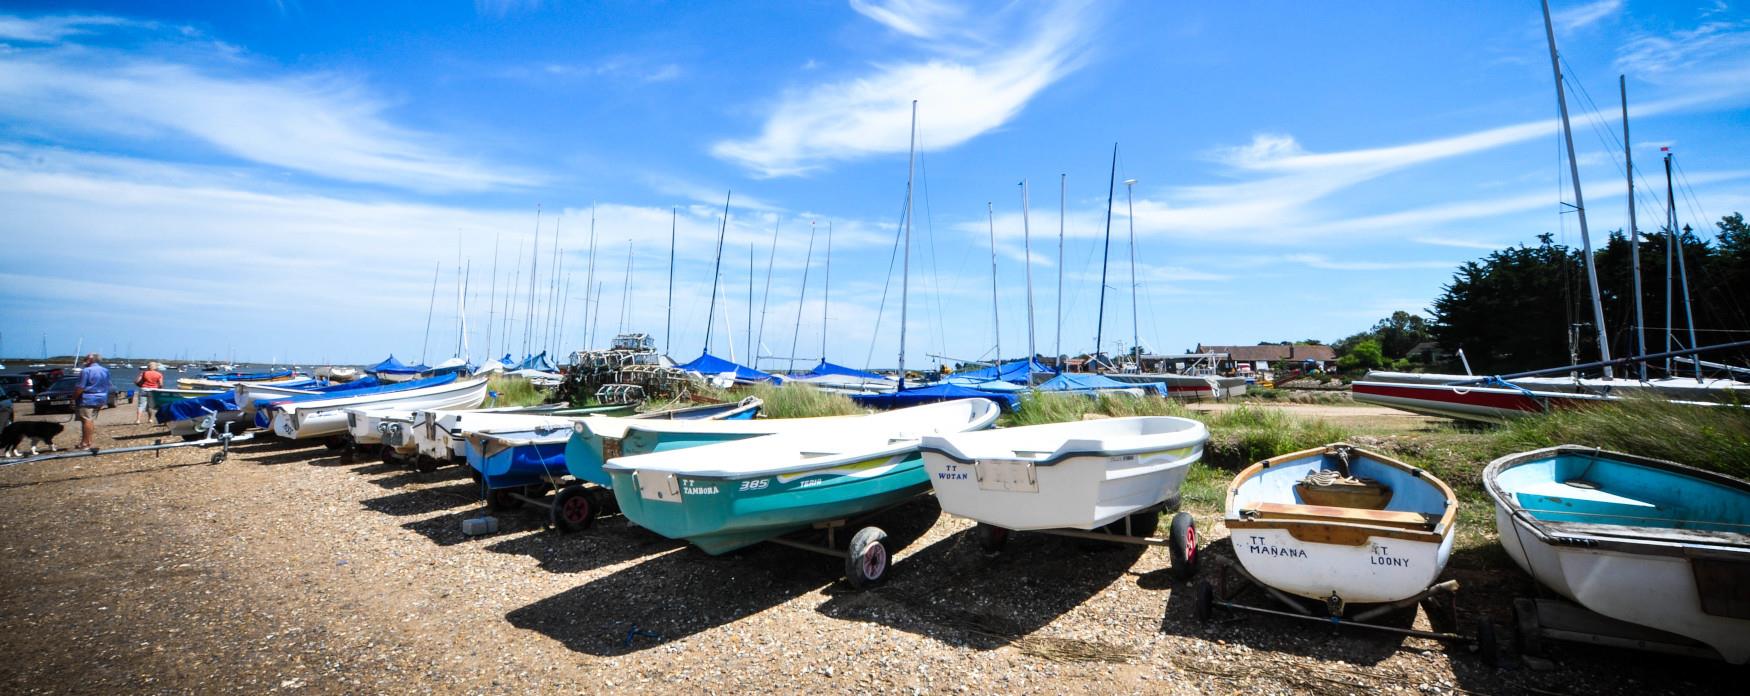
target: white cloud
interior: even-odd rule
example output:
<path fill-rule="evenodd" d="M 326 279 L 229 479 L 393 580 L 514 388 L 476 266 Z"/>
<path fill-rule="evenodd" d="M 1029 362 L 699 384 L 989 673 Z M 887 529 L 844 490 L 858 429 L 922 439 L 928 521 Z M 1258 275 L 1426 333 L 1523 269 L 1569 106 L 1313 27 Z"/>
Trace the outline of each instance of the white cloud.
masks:
<path fill-rule="evenodd" d="M 989 34 L 957 36 L 954 40 L 919 42 L 929 55 L 915 60 L 872 65 L 869 73 L 785 91 L 771 108 L 759 135 L 750 138 L 720 141 L 712 147 L 712 153 L 766 177 L 800 175 L 834 162 L 908 151 L 912 100 L 919 102 L 920 148 L 947 149 L 1011 121 L 1038 93 L 1079 66 L 1088 40 L 1089 8 L 1074 2 L 1059 4 L 1044 12 L 1012 8 L 980 20 L 979 26 L 1000 27 Z M 942 23 L 960 10 L 934 2 L 892 2 L 885 4 L 855 3 L 856 10 L 904 34 L 924 40 L 949 31 Z"/>
<path fill-rule="evenodd" d="M 1592 2 L 1567 8 L 1552 12 L 1552 22 L 1558 32 L 1564 34 L 1582 29 L 1608 17 L 1618 14 L 1623 5 L 1623 0 L 1596 0 Z"/>
<path fill-rule="evenodd" d="M 47 43 L 59 41 L 70 36 L 89 33 L 98 28 L 136 24 L 130 21 L 115 17 L 93 16 L 55 16 L 28 18 L 0 15 L 0 39 L 5 39 L 35 43 Z"/>
<path fill-rule="evenodd" d="M 925 0 L 851 0 L 850 4 L 853 10 L 897 32 L 923 39 L 936 38 L 949 31 L 962 19 L 964 12 L 962 8 L 950 3 Z"/>
<path fill-rule="evenodd" d="M 1437 235 L 1426 235 L 1412 238 L 1412 242 L 1437 246 L 1493 251 L 1503 248 L 1507 245 L 1500 243 Z"/>
<path fill-rule="evenodd" d="M 1742 80 L 1745 75 L 1745 55 L 1750 49 L 1750 22 L 1708 21 L 1694 28 L 1663 32 L 1636 34 L 1624 43 L 1616 60 L 1618 70 L 1646 80 L 1661 80 L 1671 78 L 1689 79 L 1702 66 L 1709 66 L 1717 70 L 1719 64 L 1736 65 L 1735 80 Z"/>
<path fill-rule="evenodd" d="M 399 126 L 388 117 L 389 105 L 360 82 L 340 75 L 319 73 L 257 77 L 270 71 L 258 65 L 240 69 L 233 54 L 218 48 L 205 65 L 72 44 L 0 53 L 0 115 L 56 134 L 118 137 L 136 142 L 174 136 L 249 162 L 306 173 L 333 180 L 379 184 L 423 191 L 474 191 L 533 184 L 536 176 L 451 153 L 439 138 Z M 190 43 L 175 52 L 182 56 L 201 49 L 214 50 L 211 44 Z"/>
<path fill-rule="evenodd" d="M 1345 260 L 1334 260 L 1322 255 L 1312 254 L 1292 254 L 1283 257 L 1285 261 L 1299 264 L 1312 268 L 1323 270 L 1354 271 L 1393 271 L 1431 269 L 1452 269 L 1458 266 L 1458 262 L 1448 261 L 1386 261 L 1382 262 Z"/>

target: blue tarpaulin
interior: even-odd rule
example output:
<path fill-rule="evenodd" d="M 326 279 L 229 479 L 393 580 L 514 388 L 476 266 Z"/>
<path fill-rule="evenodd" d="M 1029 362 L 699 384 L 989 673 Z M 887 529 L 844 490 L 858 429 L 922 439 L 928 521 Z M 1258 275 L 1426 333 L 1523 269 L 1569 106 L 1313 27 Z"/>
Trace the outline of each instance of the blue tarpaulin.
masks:
<path fill-rule="evenodd" d="M 744 366 L 704 353 L 698 358 L 688 363 L 676 366 L 680 369 L 699 373 L 708 377 L 731 372 L 737 381 L 756 382 L 782 382 L 779 377 Z"/>
<path fill-rule="evenodd" d="M 808 373 L 798 376 L 804 378 L 837 375 L 846 376 L 869 380 L 882 380 L 893 381 L 893 379 L 879 374 L 855 369 L 827 362 L 824 359 Z"/>
<path fill-rule="evenodd" d="M 294 371 L 288 370 L 248 373 L 239 372 L 204 374 L 199 379 L 215 381 L 264 381 L 284 378 L 292 375 Z"/>
<path fill-rule="evenodd" d="M 371 373 L 400 374 L 416 374 L 431 369 L 426 365 L 407 365 L 399 361 L 391 354 L 387 359 L 365 370 Z"/>
<path fill-rule="evenodd" d="M 974 370 L 955 373 L 953 377 L 959 377 L 988 380 L 997 379 L 1003 381 L 1021 384 L 1031 384 L 1031 373 L 1052 373 L 1051 369 L 1033 360 L 1029 359 L 1002 363 L 1000 373 L 996 366 L 988 366 Z"/>
<path fill-rule="evenodd" d="M 1154 395 L 1165 396 L 1164 385 L 1159 383 L 1129 383 L 1116 380 L 1098 374 L 1084 373 L 1062 373 L 1036 387 L 1041 391 L 1085 393 L 1123 389 L 1134 390 L 1139 389 Z"/>
<path fill-rule="evenodd" d="M 995 402 L 1007 412 L 1019 407 L 1020 399 L 1018 395 L 980 390 L 946 384 L 939 384 L 925 387 L 913 388 L 886 394 L 857 394 L 850 397 L 857 404 L 874 408 L 893 409 L 966 398 L 986 398 Z"/>
<path fill-rule="evenodd" d="M 239 410 L 234 393 L 228 391 L 212 395 L 180 400 L 166 404 L 158 409 L 155 418 L 160 424 L 201 418 L 211 413 Z"/>
<path fill-rule="evenodd" d="M 547 353 L 544 351 L 541 353 L 527 357 L 520 363 L 515 366 L 512 370 L 522 370 L 529 369 L 547 372 L 555 372 L 556 369 L 547 358 Z M 510 355 L 506 355 L 507 362 Z"/>

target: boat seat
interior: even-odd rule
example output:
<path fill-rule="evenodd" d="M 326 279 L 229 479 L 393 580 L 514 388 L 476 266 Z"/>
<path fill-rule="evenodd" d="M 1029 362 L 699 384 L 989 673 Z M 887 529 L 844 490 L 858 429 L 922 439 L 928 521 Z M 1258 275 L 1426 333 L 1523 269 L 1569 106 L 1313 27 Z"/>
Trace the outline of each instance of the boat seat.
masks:
<path fill-rule="evenodd" d="M 1402 511 L 1392 511 L 1317 505 L 1288 504 L 1268 502 L 1262 502 L 1241 507 L 1242 513 L 1253 512 L 1260 518 L 1299 520 L 1312 520 L 1356 523 L 1408 529 L 1427 529 L 1433 524 L 1427 516 L 1421 513 Z"/>

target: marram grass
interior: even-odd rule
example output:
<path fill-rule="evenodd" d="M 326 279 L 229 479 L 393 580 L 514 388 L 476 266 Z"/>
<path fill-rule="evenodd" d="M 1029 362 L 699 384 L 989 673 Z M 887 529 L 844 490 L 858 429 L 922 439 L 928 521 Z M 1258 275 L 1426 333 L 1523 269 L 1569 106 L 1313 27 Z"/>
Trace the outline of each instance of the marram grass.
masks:
<path fill-rule="evenodd" d="M 526 379 L 520 377 L 494 376 L 489 381 L 489 391 L 497 393 L 497 399 L 489 405 L 494 407 L 531 406 L 545 403 L 550 393 L 536 387 Z"/>
<path fill-rule="evenodd" d="M 1741 478 L 1750 478 L 1750 409 L 1743 404 L 1723 404 L 1715 406 L 1676 404 L 1654 397 L 1630 397 L 1617 401 L 1516 419 L 1495 432 L 1497 454 L 1564 444 L 1574 444 L 1668 460 Z"/>
<path fill-rule="evenodd" d="M 781 386 L 757 385 L 740 393 L 735 397 L 754 396 L 762 399 L 761 418 L 792 418 L 855 415 L 866 412 L 843 394 L 821 390 L 813 386 L 792 382 Z"/>

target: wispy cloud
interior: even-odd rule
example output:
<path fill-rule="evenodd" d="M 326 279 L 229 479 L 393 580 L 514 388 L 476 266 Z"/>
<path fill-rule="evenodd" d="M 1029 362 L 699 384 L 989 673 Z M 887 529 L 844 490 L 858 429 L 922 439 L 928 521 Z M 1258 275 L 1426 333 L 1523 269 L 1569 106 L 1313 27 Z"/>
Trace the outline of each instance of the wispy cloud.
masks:
<path fill-rule="evenodd" d="M 1506 245 L 1502 243 L 1438 235 L 1425 235 L 1412 238 L 1411 241 L 1422 244 L 1466 249 L 1483 250 L 1496 250 L 1504 248 Z"/>
<path fill-rule="evenodd" d="M 1669 77 L 1690 77 L 1684 74 L 1707 65 L 1717 72 L 1721 63 L 1737 67 L 1737 79 L 1744 79 L 1746 65 L 1750 63 L 1746 55 L 1750 50 L 1750 21 L 1731 22 L 1713 20 L 1692 28 L 1665 32 L 1636 34 L 1623 44 L 1615 65 L 1620 71 L 1645 79 L 1656 80 Z"/>
<path fill-rule="evenodd" d="M 625 54 L 619 54 L 588 63 L 544 63 L 537 67 L 542 78 L 559 77 L 595 77 L 647 83 L 667 82 L 681 77 L 685 72 L 680 65 L 671 62 L 653 61 L 644 57 Z"/>
<path fill-rule="evenodd" d="M 479 15 L 497 18 L 502 18 L 514 13 L 539 10 L 544 4 L 543 0 L 475 0 L 474 4 L 476 11 Z"/>
<path fill-rule="evenodd" d="M 0 15 L 0 39 L 37 43 L 57 42 L 70 36 L 91 33 L 101 28 L 128 25 L 138 23 L 116 17 L 96 16 L 66 16 L 29 18 Z"/>
<path fill-rule="evenodd" d="M 1392 271 L 1434 269 L 1450 269 L 1456 267 L 1459 263 L 1451 261 L 1380 261 L 1334 260 L 1322 255 L 1312 254 L 1295 254 L 1285 256 L 1284 260 L 1320 270 L 1365 271 Z"/>
<path fill-rule="evenodd" d="M 1061 3 L 1043 11 L 1017 5 L 980 19 L 978 26 L 995 28 L 974 33 L 955 19 L 962 11 L 956 5 L 919 0 L 906 2 L 855 2 L 856 11 L 913 40 L 925 55 L 913 60 L 872 65 L 866 73 L 788 90 L 770 108 L 759 136 L 717 142 L 711 153 L 765 177 L 800 175 L 836 162 L 908 150 L 911 101 L 918 100 L 924 148 L 950 148 L 1008 123 L 1041 91 L 1077 68 L 1085 57 L 1093 9 L 1080 2 Z"/>
<path fill-rule="evenodd" d="M 171 136 L 249 162 L 307 173 L 331 180 L 370 183 L 424 191 L 473 191 L 533 184 L 535 175 L 453 154 L 440 138 L 397 125 L 388 114 L 390 105 L 360 81 L 339 74 L 309 73 L 273 76 L 269 66 L 240 64 L 236 54 L 206 41 L 191 41 L 183 32 L 168 32 L 156 38 L 176 44 L 161 57 L 63 41 L 0 55 L 0 115 L 60 136 L 102 136 L 142 142 Z M 22 20 L 39 24 L 37 35 L 74 36 L 62 30 L 39 28 L 56 23 L 46 20 Z M 77 26 L 101 26 L 120 23 L 82 20 Z"/>
<path fill-rule="evenodd" d="M 1623 6 L 1623 0 L 1596 0 L 1596 1 L 1567 8 L 1552 12 L 1552 22 L 1555 26 L 1556 30 L 1565 34 L 1584 28 L 1619 13 Z"/>

